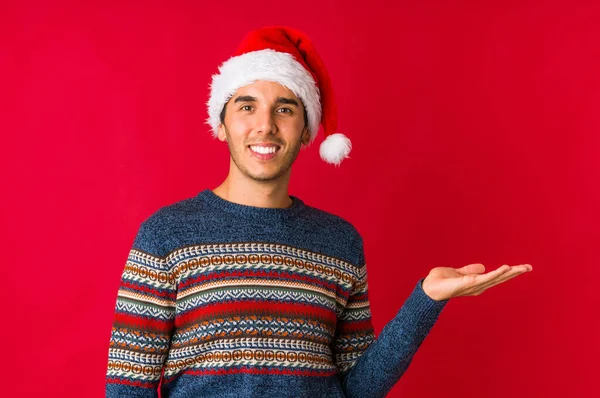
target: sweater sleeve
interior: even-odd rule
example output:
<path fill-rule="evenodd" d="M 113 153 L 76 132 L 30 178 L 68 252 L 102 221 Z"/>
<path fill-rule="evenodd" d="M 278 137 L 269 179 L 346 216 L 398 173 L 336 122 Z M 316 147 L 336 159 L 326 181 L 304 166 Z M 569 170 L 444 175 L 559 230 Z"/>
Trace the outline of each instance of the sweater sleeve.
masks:
<path fill-rule="evenodd" d="M 106 377 L 106 397 L 158 397 L 157 389 L 169 348 L 171 335 L 174 325 L 176 293 L 176 284 L 173 272 L 158 246 L 156 232 L 146 222 L 141 225 L 123 270 L 118 291 L 110 339 Z"/>
<path fill-rule="evenodd" d="M 339 369 L 338 376 L 348 398 L 358 397 L 363 398 L 385 397 L 407 369 L 419 347 L 435 323 L 442 310 L 449 300 L 437 301 L 429 297 L 422 289 L 423 277 L 418 281 L 412 292 L 393 319 L 383 328 L 378 337 L 374 335 L 368 296 L 368 286 L 366 264 L 362 263 L 360 276 L 352 291 L 346 307 L 338 322 L 334 344 L 334 358 Z"/>

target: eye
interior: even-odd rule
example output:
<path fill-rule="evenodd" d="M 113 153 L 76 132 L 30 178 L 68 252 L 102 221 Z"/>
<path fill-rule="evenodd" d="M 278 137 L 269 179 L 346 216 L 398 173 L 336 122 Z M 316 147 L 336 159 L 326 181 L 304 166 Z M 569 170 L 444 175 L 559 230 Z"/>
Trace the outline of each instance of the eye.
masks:
<path fill-rule="evenodd" d="M 289 112 L 281 112 L 284 113 L 292 113 L 292 110 L 289 108 L 279 108 L 278 111 L 281 110 L 286 110 Z"/>
<path fill-rule="evenodd" d="M 249 110 L 251 109 L 246 109 L 244 108 L 249 108 L 253 107 L 249 105 L 245 105 L 243 106 L 239 109 L 244 110 Z"/>

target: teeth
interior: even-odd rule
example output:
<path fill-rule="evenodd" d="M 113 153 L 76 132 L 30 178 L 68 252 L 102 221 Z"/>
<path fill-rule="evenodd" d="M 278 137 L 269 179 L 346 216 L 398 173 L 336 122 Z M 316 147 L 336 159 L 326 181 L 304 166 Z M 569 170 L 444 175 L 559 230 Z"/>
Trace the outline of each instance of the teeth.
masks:
<path fill-rule="evenodd" d="M 273 153 L 277 151 L 277 148 L 275 147 L 268 147 L 254 146 L 250 146 L 250 148 L 254 151 L 258 153 L 265 154 L 269 154 Z"/>

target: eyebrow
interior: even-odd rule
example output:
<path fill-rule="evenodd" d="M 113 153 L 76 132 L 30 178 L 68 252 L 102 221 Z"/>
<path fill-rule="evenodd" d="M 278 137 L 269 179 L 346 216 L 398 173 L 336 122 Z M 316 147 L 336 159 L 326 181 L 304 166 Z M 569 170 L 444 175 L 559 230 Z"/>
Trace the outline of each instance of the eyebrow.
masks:
<path fill-rule="evenodd" d="M 278 97 L 276 101 L 276 103 L 287 104 L 294 105 L 298 107 L 299 103 L 295 99 L 282 97 Z M 234 101 L 234 103 L 243 102 L 255 102 L 257 101 L 256 97 L 255 97 L 247 95 L 245 96 L 241 96 L 237 97 Z"/>

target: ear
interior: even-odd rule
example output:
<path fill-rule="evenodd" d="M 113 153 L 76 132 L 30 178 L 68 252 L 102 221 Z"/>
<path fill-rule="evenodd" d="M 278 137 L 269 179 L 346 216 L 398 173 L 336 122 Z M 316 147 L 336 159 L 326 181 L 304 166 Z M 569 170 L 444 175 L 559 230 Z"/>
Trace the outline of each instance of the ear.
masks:
<path fill-rule="evenodd" d="M 308 145 L 308 144 L 310 140 L 310 133 L 308 127 L 309 126 L 305 126 L 302 133 L 301 142 L 304 145 Z"/>
<path fill-rule="evenodd" d="M 226 138 L 225 127 L 223 123 L 220 123 L 218 126 L 218 131 L 217 136 L 220 141 L 226 141 Z"/>

